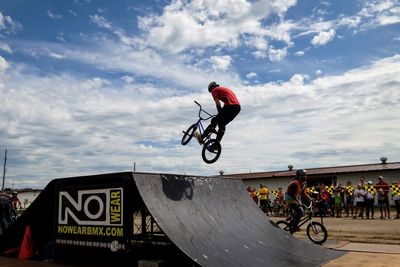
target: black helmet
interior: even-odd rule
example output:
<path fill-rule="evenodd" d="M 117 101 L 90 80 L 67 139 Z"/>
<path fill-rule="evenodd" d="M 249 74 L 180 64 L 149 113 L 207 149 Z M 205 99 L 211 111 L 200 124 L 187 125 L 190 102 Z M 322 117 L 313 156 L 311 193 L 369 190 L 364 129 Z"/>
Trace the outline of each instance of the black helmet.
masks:
<path fill-rule="evenodd" d="M 306 177 L 306 170 L 300 169 L 296 171 L 296 179 L 300 179 L 304 177 L 305 175 Z"/>
<path fill-rule="evenodd" d="M 208 85 L 208 91 L 210 92 L 215 88 L 220 86 L 214 81 L 212 82 Z"/>

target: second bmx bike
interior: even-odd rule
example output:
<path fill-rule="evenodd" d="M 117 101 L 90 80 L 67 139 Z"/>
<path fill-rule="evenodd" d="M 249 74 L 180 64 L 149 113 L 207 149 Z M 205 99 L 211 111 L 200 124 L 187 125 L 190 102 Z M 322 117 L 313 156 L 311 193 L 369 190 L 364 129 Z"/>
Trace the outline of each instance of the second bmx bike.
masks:
<path fill-rule="evenodd" d="M 202 158 L 206 163 L 211 164 L 217 161 L 221 154 L 222 149 L 219 141 L 215 138 L 216 132 L 215 130 L 211 130 L 203 139 L 202 146 Z M 183 136 L 181 142 L 182 146 L 188 144 L 189 142 L 195 134 L 196 130 L 199 130 L 199 134 L 201 135 L 204 133 L 205 129 L 202 123 L 203 122 L 215 117 L 215 115 L 213 115 L 204 110 L 200 104 L 196 101 L 193 101 L 199 106 L 199 110 L 198 117 L 200 118 L 185 131 L 183 131 Z"/>
<path fill-rule="evenodd" d="M 322 244 L 326 241 L 328 237 L 328 233 L 324 225 L 321 216 L 321 223 L 319 222 L 313 221 L 312 201 L 309 202 L 311 203 L 307 206 L 303 204 L 303 206 L 305 209 L 305 215 L 301 219 L 299 223 L 298 227 L 307 224 L 306 231 L 308 238 L 314 243 L 318 244 Z M 297 230 L 292 227 L 294 212 L 290 209 L 288 219 L 284 220 L 277 221 L 275 224 L 282 229 L 286 231 L 290 232 L 290 234 L 294 234 Z"/>

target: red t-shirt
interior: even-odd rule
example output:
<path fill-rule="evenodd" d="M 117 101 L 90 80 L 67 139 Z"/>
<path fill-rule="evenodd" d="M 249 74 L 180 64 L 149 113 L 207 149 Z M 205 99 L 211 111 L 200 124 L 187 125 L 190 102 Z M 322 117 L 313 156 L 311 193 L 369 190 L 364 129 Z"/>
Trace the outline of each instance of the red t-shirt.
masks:
<path fill-rule="evenodd" d="M 240 103 L 237 98 L 233 91 L 228 88 L 224 87 L 215 87 L 211 92 L 213 98 L 222 101 L 225 105 L 229 106 L 230 105 L 240 105 Z"/>

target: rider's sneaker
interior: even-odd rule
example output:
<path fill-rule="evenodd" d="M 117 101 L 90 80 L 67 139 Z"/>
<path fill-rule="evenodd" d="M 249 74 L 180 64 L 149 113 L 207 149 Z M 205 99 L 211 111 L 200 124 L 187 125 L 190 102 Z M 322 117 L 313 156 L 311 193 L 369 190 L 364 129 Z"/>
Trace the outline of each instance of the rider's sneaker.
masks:
<path fill-rule="evenodd" d="M 216 143 L 214 143 L 210 145 L 210 150 L 214 152 L 218 150 L 218 147 Z"/>
<path fill-rule="evenodd" d="M 200 133 L 196 131 L 194 132 L 194 136 L 197 140 L 199 144 L 203 144 L 204 142 L 202 137 Z"/>

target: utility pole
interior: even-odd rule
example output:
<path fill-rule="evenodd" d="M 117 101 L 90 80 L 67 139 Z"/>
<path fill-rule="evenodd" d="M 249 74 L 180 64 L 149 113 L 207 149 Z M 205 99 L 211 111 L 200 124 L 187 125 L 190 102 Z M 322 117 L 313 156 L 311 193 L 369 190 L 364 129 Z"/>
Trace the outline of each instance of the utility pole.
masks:
<path fill-rule="evenodd" d="M 2 187 L 2 191 L 4 191 L 5 183 L 6 166 L 7 156 L 7 148 L 5 151 L 4 165 L 3 170 L 3 178 Z"/>

